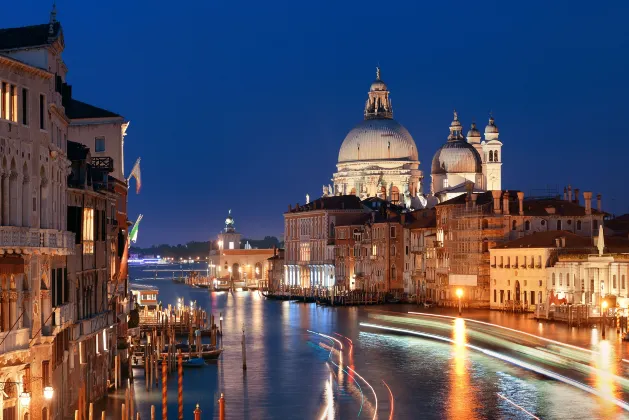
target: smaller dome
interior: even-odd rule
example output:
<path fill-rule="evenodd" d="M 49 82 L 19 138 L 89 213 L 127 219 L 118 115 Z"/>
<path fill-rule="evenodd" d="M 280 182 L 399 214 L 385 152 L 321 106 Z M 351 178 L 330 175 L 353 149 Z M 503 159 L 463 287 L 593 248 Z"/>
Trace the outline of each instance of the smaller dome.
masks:
<path fill-rule="evenodd" d="M 431 174 L 464 173 L 482 173 L 482 163 L 480 155 L 472 145 L 464 141 L 458 140 L 453 141 L 449 141 L 442 146 L 435 154 L 432 163 Z"/>
<path fill-rule="evenodd" d="M 467 138 L 480 138 L 481 136 L 481 134 L 477 128 L 475 123 L 472 123 L 471 127 L 467 134 Z"/>
<path fill-rule="evenodd" d="M 495 125 L 493 116 L 490 116 L 489 122 L 488 124 L 485 128 L 485 133 L 499 133 L 499 130 L 497 126 Z"/>
<path fill-rule="evenodd" d="M 370 91 L 387 91 L 388 89 L 386 85 L 382 80 L 378 79 L 371 84 Z"/>

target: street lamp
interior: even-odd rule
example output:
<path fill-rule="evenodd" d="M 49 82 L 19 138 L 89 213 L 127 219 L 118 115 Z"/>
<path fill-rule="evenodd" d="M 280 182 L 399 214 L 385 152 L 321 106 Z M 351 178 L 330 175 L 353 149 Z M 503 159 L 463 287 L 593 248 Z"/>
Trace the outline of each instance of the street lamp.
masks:
<path fill-rule="evenodd" d="M 22 407 L 26 408 L 29 407 L 31 399 L 31 396 L 29 392 L 22 392 L 19 398 L 21 403 Z"/>
<path fill-rule="evenodd" d="M 52 387 L 51 386 L 47 386 L 45 387 L 44 388 L 44 398 L 47 400 L 52 400 L 54 393 L 54 391 Z"/>
<path fill-rule="evenodd" d="M 605 300 L 603 300 L 602 305 L 603 312 L 602 315 L 602 338 L 605 339 L 605 331 L 606 327 L 605 322 L 606 314 L 608 306 L 608 302 Z"/>
<path fill-rule="evenodd" d="M 460 288 L 459 287 L 456 291 L 456 296 L 458 297 L 459 311 L 459 317 L 460 317 L 462 313 L 461 306 L 461 299 L 463 294 L 463 290 Z"/>

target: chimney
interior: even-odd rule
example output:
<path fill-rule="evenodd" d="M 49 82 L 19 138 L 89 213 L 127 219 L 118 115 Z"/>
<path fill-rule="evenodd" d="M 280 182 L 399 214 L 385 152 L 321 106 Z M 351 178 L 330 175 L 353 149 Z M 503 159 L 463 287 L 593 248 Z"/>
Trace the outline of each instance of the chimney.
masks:
<path fill-rule="evenodd" d="M 568 185 L 568 201 L 571 202 L 573 201 L 572 193 L 572 189 L 571 185 Z M 574 190 L 577 191 L 579 190 Z"/>
<path fill-rule="evenodd" d="M 477 193 L 472 193 L 471 198 L 472 208 L 475 208 L 476 206 L 477 199 L 478 195 Z"/>
<path fill-rule="evenodd" d="M 471 195 L 467 194 L 465 196 L 465 208 L 468 209 L 470 208 L 470 196 Z"/>
<path fill-rule="evenodd" d="M 567 199 L 567 191 L 566 187 L 564 187 L 563 198 L 564 201 L 568 200 Z"/>
<path fill-rule="evenodd" d="M 597 194 L 596 199 L 597 197 L 597 210 L 600 212 L 602 212 L 602 196 L 601 194 Z"/>
<path fill-rule="evenodd" d="M 375 223 L 375 219 L 376 213 L 377 212 L 373 211 L 371 213 L 371 222 L 374 223 Z"/>
<path fill-rule="evenodd" d="M 292 207 L 289 203 L 288 208 L 288 212 L 291 212 L 292 211 Z"/>
<path fill-rule="evenodd" d="M 500 203 L 501 191 L 499 190 L 493 190 L 492 192 L 491 190 L 493 201 L 494 214 L 499 214 L 500 212 Z"/>
<path fill-rule="evenodd" d="M 584 191 L 583 196 L 584 197 L 585 213 L 586 215 L 590 215 L 591 213 L 591 206 L 592 192 L 586 191 Z"/>
<path fill-rule="evenodd" d="M 566 244 L 566 237 L 561 237 L 561 247 L 564 248 L 565 248 Z"/>
<path fill-rule="evenodd" d="M 523 205 L 524 193 L 522 192 L 517 192 L 517 194 L 519 205 L 519 215 L 524 215 Z"/>
<path fill-rule="evenodd" d="M 577 204 L 579 204 L 579 189 L 577 188 L 576 187 L 574 191 L 575 193 L 574 202 Z"/>
<path fill-rule="evenodd" d="M 508 191 L 505 191 L 503 195 L 503 214 L 509 215 L 509 195 Z"/>

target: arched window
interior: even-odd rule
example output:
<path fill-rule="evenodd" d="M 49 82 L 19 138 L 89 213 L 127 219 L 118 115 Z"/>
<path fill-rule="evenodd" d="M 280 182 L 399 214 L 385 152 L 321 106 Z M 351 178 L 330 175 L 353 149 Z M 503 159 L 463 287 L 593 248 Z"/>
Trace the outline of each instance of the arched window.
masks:
<path fill-rule="evenodd" d="M 557 230 L 561 230 L 562 228 L 562 222 L 561 220 L 557 220 L 556 224 L 556 228 Z"/>
<path fill-rule="evenodd" d="M 493 151 L 490 150 L 489 153 L 489 162 L 493 162 Z"/>
<path fill-rule="evenodd" d="M 526 220 L 525 223 L 525 230 L 528 231 L 530 230 L 531 224 L 529 220 Z"/>
<path fill-rule="evenodd" d="M 482 242 L 482 252 L 488 252 L 489 248 L 488 247 L 488 242 L 487 238 L 484 238 Z"/>
<path fill-rule="evenodd" d="M 540 303 L 541 305 L 542 301 L 542 293 L 540 290 L 538 293 L 538 303 Z"/>
<path fill-rule="evenodd" d="M 616 275 L 613 275 L 612 280 L 613 286 L 612 286 L 614 289 L 617 288 L 617 279 Z"/>
<path fill-rule="evenodd" d="M 497 149 L 495 152 L 494 150 L 494 162 L 499 162 L 499 157 Z"/>
<path fill-rule="evenodd" d="M 559 286 L 562 286 L 563 284 L 563 273 L 559 273 Z"/>
<path fill-rule="evenodd" d="M 330 238 L 334 238 L 335 236 L 335 225 L 332 221 L 332 223 L 330 223 L 330 230 L 329 234 Z"/>
<path fill-rule="evenodd" d="M 391 189 L 391 201 L 395 203 L 399 202 L 400 198 L 399 189 L 395 186 L 394 185 Z"/>
<path fill-rule="evenodd" d="M 555 286 L 556 284 L 556 278 L 555 273 L 552 273 L 552 286 Z"/>
<path fill-rule="evenodd" d="M 9 189 L 8 193 L 9 199 L 9 220 L 11 226 L 20 226 L 21 224 L 19 219 L 21 216 L 21 212 L 18 216 L 18 196 L 19 194 L 18 189 L 20 185 L 19 178 L 18 180 L 19 175 L 16 169 L 15 161 L 13 160 L 11 164 L 11 170 L 9 176 Z"/>
<path fill-rule="evenodd" d="M 581 230 L 582 228 L 582 223 L 579 219 L 576 224 L 576 226 L 577 230 Z"/>
<path fill-rule="evenodd" d="M 516 228 L 516 222 L 514 219 L 512 222 L 512 230 L 514 230 L 515 232 Z"/>
<path fill-rule="evenodd" d="M 30 212 L 31 204 L 31 200 L 30 179 L 28 170 L 28 166 L 24 163 L 22 171 L 23 180 L 22 189 L 22 213 L 21 217 L 22 221 L 22 226 L 26 227 L 30 227 L 31 211 Z"/>
<path fill-rule="evenodd" d="M 538 257 L 537 268 L 541 268 L 542 264 L 542 259 L 541 255 L 539 256 Z"/>
<path fill-rule="evenodd" d="M 397 274 L 395 265 L 394 263 L 391 267 L 391 279 L 392 281 L 396 280 L 396 274 Z"/>

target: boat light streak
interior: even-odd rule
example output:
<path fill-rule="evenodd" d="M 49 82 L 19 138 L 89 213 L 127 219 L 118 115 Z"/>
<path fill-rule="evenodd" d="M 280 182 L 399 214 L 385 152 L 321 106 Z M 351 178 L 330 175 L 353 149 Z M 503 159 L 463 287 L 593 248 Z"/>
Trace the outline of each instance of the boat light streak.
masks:
<path fill-rule="evenodd" d="M 341 350 L 343 350 L 343 344 L 337 339 L 328 335 L 316 332 L 311 330 L 306 330 L 309 332 L 313 334 L 318 335 L 322 337 L 326 338 L 335 342 L 339 345 Z"/>
<path fill-rule="evenodd" d="M 375 402 L 375 406 L 373 420 L 375 420 L 375 419 L 377 415 L 378 405 L 378 401 L 376 393 L 372 386 L 359 374 L 353 369 L 349 367 L 347 368 L 351 371 L 361 379 L 372 391 L 374 396 Z"/>
<path fill-rule="evenodd" d="M 383 380 L 382 381 L 383 383 L 387 388 L 390 395 L 391 403 L 389 420 L 393 420 L 394 412 L 394 398 L 391 390 L 387 383 Z"/>
<path fill-rule="evenodd" d="M 497 393 L 498 396 L 506 401 L 515 407 L 519 409 L 533 418 L 537 420 L 541 420 L 539 418 L 532 413 L 526 410 L 526 409 L 519 405 L 514 402 L 508 398 L 499 393 Z"/>
<path fill-rule="evenodd" d="M 598 352 L 592 350 L 577 346 L 557 341 L 533 334 L 491 323 L 466 318 L 462 318 L 467 322 L 481 324 L 502 329 L 521 334 L 525 335 L 561 346 L 569 347 L 577 350 L 598 354 Z M 418 312 L 409 311 L 408 314 L 416 315 L 442 318 L 455 320 L 460 318 L 443 315 L 435 314 L 430 314 Z"/>
<path fill-rule="evenodd" d="M 623 409 L 629 412 L 629 405 L 624 401 L 620 400 L 575 380 L 553 372 L 549 370 L 514 358 L 503 354 L 466 343 L 464 345 L 469 348 L 475 350 L 484 354 L 520 367 L 551 378 L 575 387 L 606 400 L 612 402 Z M 362 326 L 408 334 L 448 342 L 456 345 L 455 341 L 449 338 L 433 334 L 421 332 L 399 328 L 361 322 L 360 325 Z"/>

